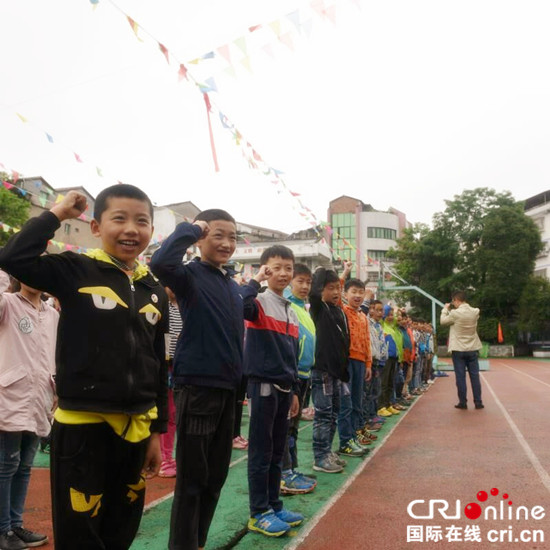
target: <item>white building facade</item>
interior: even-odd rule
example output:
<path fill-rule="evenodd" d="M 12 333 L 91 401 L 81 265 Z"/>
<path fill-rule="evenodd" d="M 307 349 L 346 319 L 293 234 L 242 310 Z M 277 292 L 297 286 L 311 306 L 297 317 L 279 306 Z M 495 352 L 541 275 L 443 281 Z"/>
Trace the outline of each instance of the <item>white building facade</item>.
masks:
<path fill-rule="evenodd" d="M 544 247 L 537 257 L 535 266 L 534 275 L 550 279 L 550 190 L 548 190 L 525 200 L 525 214 L 533 219 L 541 233 L 541 237 Z"/>

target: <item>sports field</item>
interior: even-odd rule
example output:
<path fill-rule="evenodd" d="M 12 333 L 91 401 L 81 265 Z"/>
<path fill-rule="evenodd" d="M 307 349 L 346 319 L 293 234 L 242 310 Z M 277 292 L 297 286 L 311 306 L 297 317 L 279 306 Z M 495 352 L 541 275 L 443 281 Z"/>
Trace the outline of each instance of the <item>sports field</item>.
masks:
<path fill-rule="evenodd" d="M 550 448 L 547 437 L 550 426 L 550 417 L 545 410 L 550 384 L 550 362 L 546 360 L 491 359 L 490 370 L 481 374 L 485 410 L 457 410 L 454 377 L 440 378 L 403 414 L 391 418 L 380 432 L 367 458 L 350 458 L 343 474 L 317 473 L 318 485 L 312 494 L 284 497 L 285 507 L 305 514 L 306 522 L 282 538 L 270 538 L 246 531 L 248 511 L 246 451 L 234 451 L 228 480 L 223 491 L 207 544 L 208 549 L 236 548 L 243 549 L 297 548 L 311 550 L 340 548 L 390 550 L 406 548 L 476 548 L 514 548 L 537 549 L 549 548 L 550 478 Z M 166 548 L 173 480 L 156 479 L 148 484 L 147 507 L 133 550 Z M 43 529 L 50 533 L 48 471 L 38 467 L 33 471 L 26 523 L 30 528 Z M 299 442 L 300 471 L 312 474 L 311 422 L 302 421 Z M 432 519 L 410 517 L 408 506 L 415 500 L 424 500 L 410 509 L 415 516 L 428 516 L 430 500 L 448 502 L 447 516 L 455 513 L 457 499 L 460 503 L 460 519 L 446 519 L 436 508 Z M 487 516 L 469 520 L 462 511 L 467 504 L 476 504 Z M 539 505 L 544 511 L 544 518 L 538 519 L 531 513 Z M 489 497 L 483 501 L 476 496 L 484 490 Z M 37 457 L 37 464 L 47 462 L 47 455 Z M 498 517 L 493 518 L 489 509 L 493 504 Z M 498 495 L 491 494 L 491 489 L 498 489 Z M 515 518 L 519 506 L 520 518 Z"/>

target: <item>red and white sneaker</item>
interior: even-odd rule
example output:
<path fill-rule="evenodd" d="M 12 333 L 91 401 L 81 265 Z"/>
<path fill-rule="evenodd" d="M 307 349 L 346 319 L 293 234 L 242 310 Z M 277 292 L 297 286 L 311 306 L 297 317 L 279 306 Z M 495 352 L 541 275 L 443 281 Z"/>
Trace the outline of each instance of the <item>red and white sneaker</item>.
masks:
<path fill-rule="evenodd" d="M 174 459 L 166 461 L 163 461 L 158 475 L 163 478 L 172 478 L 176 477 L 176 463 Z"/>

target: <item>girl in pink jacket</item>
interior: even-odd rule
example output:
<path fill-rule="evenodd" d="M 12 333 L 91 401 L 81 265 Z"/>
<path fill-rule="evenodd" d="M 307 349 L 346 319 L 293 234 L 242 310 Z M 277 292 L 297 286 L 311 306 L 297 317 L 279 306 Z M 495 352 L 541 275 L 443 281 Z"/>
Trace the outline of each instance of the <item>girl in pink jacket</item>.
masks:
<path fill-rule="evenodd" d="M 11 294 L 7 292 L 10 285 L 9 275 L 0 270 L 0 549 L 8 548 L 16 550 L 46 544 L 47 537 L 24 528 L 22 517 L 32 465 L 41 437 L 48 436 L 55 394 L 53 376 L 55 372 L 55 353 L 57 326 L 59 313 L 41 300 L 41 292 L 21 284 L 21 290 Z"/>

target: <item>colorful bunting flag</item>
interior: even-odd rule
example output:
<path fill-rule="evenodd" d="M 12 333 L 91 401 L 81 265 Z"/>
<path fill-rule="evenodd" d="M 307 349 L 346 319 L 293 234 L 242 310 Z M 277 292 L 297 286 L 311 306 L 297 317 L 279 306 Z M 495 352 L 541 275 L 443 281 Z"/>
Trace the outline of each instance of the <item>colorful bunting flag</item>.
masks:
<path fill-rule="evenodd" d="M 168 49 L 161 43 L 159 41 L 158 44 L 160 50 L 163 54 L 165 57 L 168 64 L 170 64 L 169 53 Z"/>
<path fill-rule="evenodd" d="M 186 67 L 182 64 L 180 64 L 178 72 L 178 80 L 180 81 L 184 79 L 184 78 L 188 80 L 187 71 Z"/>
<path fill-rule="evenodd" d="M 231 63 L 231 59 L 229 46 L 230 45 L 226 44 L 217 48 L 218 53 L 229 63 Z"/>

